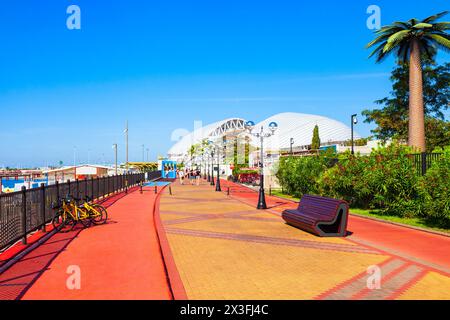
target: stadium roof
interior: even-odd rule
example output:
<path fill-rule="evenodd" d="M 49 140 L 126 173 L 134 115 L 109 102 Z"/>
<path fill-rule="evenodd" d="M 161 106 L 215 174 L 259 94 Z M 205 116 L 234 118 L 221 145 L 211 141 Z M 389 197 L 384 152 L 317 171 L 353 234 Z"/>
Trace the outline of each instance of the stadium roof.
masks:
<path fill-rule="evenodd" d="M 217 138 L 221 136 L 226 133 L 245 130 L 244 129 L 245 120 L 238 118 L 232 118 L 216 122 L 197 129 L 190 133 L 182 137 L 168 152 L 168 156 L 175 155 L 179 155 L 186 154 L 192 145 L 196 144 L 200 142 L 205 139 Z"/>
<path fill-rule="evenodd" d="M 286 149 L 290 148 L 290 139 L 294 138 L 294 146 L 306 146 L 312 143 L 313 130 L 316 124 L 319 128 L 319 136 L 322 144 L 347 141 L 351 139 L 351 128 L 343 123 L 333 119 L 322 116 L 308 114 L 288 112 L 289 113 L 279 113 L 255 125 L 255 131 L 262 126 L 267 130 L 269 123 L 274 121 L 279 125 L 275 135 L 265 140 L 265 147 L 271 149 Z M 354 138 L 359 140 L 360 136 L 354 131 Z M 257 142 L 254 138 L 253 143 Z"/>
<path fill-rule="evenodd" d="M 286 149 L 290 147 L 290 139 L 294 138 L 294 146 L 306 146 L 311 144 L 314 126 L 319 125 L 319 134 L 322 144 L 347 141 L 351 138 L 351 131 L 350 127 L 336 120 L 322 116 L 308 114 L 288 112 L 289 113 L 279 113 L 255 125 L 255 132 L 262 126 L 267 130 L 269 123 L 273 121 L 278 123 L 278 129 L 275 135 L 265 140 L 265 147 L 271 150 Z M 191 146 L 202 141 L 204 139 L 212 139 L 222 136 L 227 133 L 236 132 L 242 132 L 244 128 L 245 120 L 240 118 L 232 118 L 216 122 L 198 129 L 186 135 L 171 148 L 168 152 L 168 156 L 178 156 L 187 154 Z M 253 144 L 258 145 L 259 141 L 253 137 Z M 355 139 L 361 138 L 355 131 L 354 135 Z"/>

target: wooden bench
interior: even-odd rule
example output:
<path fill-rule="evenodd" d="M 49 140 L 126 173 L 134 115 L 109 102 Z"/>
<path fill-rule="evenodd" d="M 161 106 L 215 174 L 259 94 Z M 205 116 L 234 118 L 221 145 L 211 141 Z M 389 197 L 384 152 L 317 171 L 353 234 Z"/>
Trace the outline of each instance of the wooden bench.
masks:
<path fill-rule="evenodd" d="M 345 237 L 347 232 L 347 227 L 349 207 L 346 201 L 310 195 L 304 195 L 301 200 L 297 209 L 295 210 L 286 210 L 282 213 L 282 217 L 288 224 L 316 235 L 323 237 Z"/>

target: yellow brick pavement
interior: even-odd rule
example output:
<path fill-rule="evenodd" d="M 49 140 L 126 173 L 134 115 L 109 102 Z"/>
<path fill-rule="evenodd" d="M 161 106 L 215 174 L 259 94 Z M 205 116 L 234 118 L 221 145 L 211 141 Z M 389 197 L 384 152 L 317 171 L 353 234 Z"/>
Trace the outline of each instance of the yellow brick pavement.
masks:
<path fill-rule="evenodd" d="M 195 186 L 174 184 L 172 188 L 173 195 L 165 194 L 161 200 L 160 212 L 167 234 L 172 253 L 189 299 L 305 299 L 326 298 L 328 294 L 339 292 L 339 288 L 347 285 L 344 298 L 356 297 L 366 289 L 367 268 L 374 265 L 382 265 L 393 257 L 372 248 L 368 248 L 341 238 L 320 238 L 287 225 L 280 218 L 271 213 L 257 210 L 253 207 L 229 197 L 222 193 L 217 193 L 208 185 Z M 436 299 L 450 299 L 450 292 L 436 288 L 442 283 L 446 289 L 450 288 L 450 277 L 427 270 L 406 289 L 402 281 L 390 282 L 394 289 L 396 284 L 407 291 L 397 293 L 398 298 L 405 299 L 431 298 Z M 405 262 L 397 271 L 396 277 L 401 280 L 404 272 L 407 279 L 410 262 Z M 386 298 L 392 294 L 390 287 L 386 292 L 382 291 L 374 296 Z"/>

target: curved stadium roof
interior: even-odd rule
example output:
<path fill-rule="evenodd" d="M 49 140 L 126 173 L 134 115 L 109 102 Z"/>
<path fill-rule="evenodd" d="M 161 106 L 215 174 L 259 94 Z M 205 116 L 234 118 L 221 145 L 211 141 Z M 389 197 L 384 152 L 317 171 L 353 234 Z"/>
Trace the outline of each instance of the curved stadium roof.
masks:
<path fill-rule="evenodd" d="M 191 146 L 202 141 L 204 139 L 220 136 L 222 133 L 238 130 L 243 130 L 244 128 L 245 120 L 238 118 L 230 118 L 224 120 L 213 123 L 197 129 L 190 133 L 184 136 L 168 151 L 168 155 L 182 155 L 187 153 Z"/>
<path fill-rule="evenodd" d="M 259 123 L 255 127 L 255 131 L 262 126 L 267 129 L 270 122 L 275 122 L 279 125 L 275 135 L 265 140 L 265 146 L 271 149 L 286 149 L 290 148 L 290 139 L 294 137 L 294 146 L 303 146 L 310 145 L 312 140 L 313 132 L 315 125 L 318 125 L 320 139 L 322 144 L 334 142 L 340 142 L 350 140 L 351 136 L 351 128 L 341 122 L 327 117 L 317 115 L 298 113 L 289 112 L 277 114 Z M 355 132 L 354 132 L 355 140 L 361 137 Z"/>
<path fill-rule="evenodd" d="M 273 150 L 290 148 L 290 139 L 294 137 L 294 146 L 305 146 L 311 144 L 314 126 L 319 125 L 319 134 L 322 144 L 334 142 L 340 142 L 349 140 L 351 136 L 351 131 L 350 127 L 336 120 L 327 117 L 309 114 L 287 112 L 277 114 L 259 123 L 255 127 L 255 132 L 262 126 L 267 130 L 269 123 L 273 121 L 277 122 L 278 128 L 275 135 L 265 140 L 265 148 Z M 192 132 L 186 135 L 177 142 L 168 152 L 168 156 L 177 156 L 186 154 L 192 145 L 198 143 L 204 139 L 221 136 L 224 132 L 239 131 L 243 131 L 245 120 L 240 118 L 230 118 L 207 125 Z M 257 146 L 260 142 L 254 137 L 253 142 Z M 355 131 L 354 135 L 355 139 L 361 138 Z"/>

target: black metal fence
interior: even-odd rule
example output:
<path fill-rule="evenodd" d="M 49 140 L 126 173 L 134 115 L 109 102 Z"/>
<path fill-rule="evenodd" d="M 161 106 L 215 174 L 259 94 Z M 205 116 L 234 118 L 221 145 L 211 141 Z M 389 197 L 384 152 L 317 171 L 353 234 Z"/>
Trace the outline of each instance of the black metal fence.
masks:
<path fill-rule="evenodd" d="M 416 154 L 409 154 L 408 157 L 416 170 L 418 175 L 425 175 L 428 169 L 436 162 L 440 161 L 444 153 L 418 153 Z M 329 160 L 328 166 L 331 167 L 337 164 L 341 160 L 338 158 L 328 158 Z M 285 157 L 290 157 L 292 156 L 287 154 L 281 156 Z M 311 154 L 306 156 L 316 156 Z"/>
<path fill-rule="evenodd" d="M 435 161 L 436 162 L 440 160 L 443 154 L 441 153 L 419 153 L 417 154 L 411 154 L 411 159 L 413 164 L 419 175 L 425 175 L 427 171 L 432 165 Z"/>
<path fill-rule="evenodd" d="M 26 243 L 28 234 L 40 229 L 45 229 L 45 225 L 51 222 L 54 212 L 51 205 L 63 197 L 70 196 L 81 199 L 87 196 L 95 200 L 100 200 L 118 192 L 126 191 L 131 187 L 136 186 L 139 182 L 147 180 L 154 180 L 161 177 L 161 171 L 155 171 L 144 173 L 119 175 L 83 180 L 68 181 L 65 183 L 56 183 L 45 187 L 43 183 L 39 188 L 26 190 L 24 186 L 21 191 L 4 194 L 0 194 L 0 250 L 13 244 L 22 239 L 23 243 Z"/>

